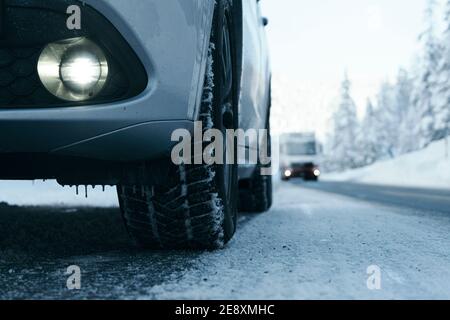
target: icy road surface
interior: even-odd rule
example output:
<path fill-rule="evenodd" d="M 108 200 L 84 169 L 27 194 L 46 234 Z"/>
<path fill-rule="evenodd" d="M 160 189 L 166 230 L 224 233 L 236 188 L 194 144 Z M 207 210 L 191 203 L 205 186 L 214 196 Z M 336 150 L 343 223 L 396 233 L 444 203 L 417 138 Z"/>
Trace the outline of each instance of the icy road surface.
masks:
<path fill-rule="evenodd" d="M 294 181 L 281 184 L 276 193 L 274 207 L 270 212 L 260 215 L 242 215 L 238 232 L 234 240 L 223 250 L 215 252 L 141 252 L 132 247 L 122 226 L 118 209 L 99 208 L 23 207 L 0 206 L 0 299 L 27 298 L 76 299 L 303 299 L 450 298 L 450 192 L 365 186 L 345 183 L 306 183 Z M 69 291 L 66 287 L 66 268 L 71 265 L 78 265 L 82 271 L 81 290 Z M 381 290 L 369 290 L 367 286 L 367 268 L 372 265 L 381 267 Z"/>

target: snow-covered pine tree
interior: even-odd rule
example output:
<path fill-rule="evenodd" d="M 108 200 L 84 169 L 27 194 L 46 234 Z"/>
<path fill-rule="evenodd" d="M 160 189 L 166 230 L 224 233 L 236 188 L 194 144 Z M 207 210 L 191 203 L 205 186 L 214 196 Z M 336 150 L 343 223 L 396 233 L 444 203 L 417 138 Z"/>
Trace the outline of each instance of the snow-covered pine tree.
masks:
<path fill-rule="evenodd" d="M 418 150 L 421 147 L 420 142 L 420 137 L 418 136 L 419 128 L 421 117 L 420 113 L 416 110 L 416 106 L 412 103 L 405 119 L 400 125 L 400 133 L 399 140 L 400 154 L 403 154 Z"/>
<path fill-rule="evenodd" d="M 386 81 L 381 86 L 377 95 L 377 103 L 375 129 L 377 134 L 378 148 L 378 159 L 383 159 L 395 157 L 398 134 L 398 127 L 399 123 L 395 121 L 396 115 L 395 108 L 395 87 Z"/>
<path fill-rule="evenodd" d="M 445 18 L 445 29 L 443 38 L 442 53 L 441 59 L 439 65 L 436 87 L 436 95 L 434 100 L 435 108 L 435 131 L 434 140 L 441 139 L 450 135 L 450 0 L 448 0 L 446 5 Z"/>
<path fill-rule="evenodd" d="M 412 81 L 408 73 L 408 71 L 403 68 L 399 70 L 395 87 L 395 102 L 396 106 L 395 110 L 396 116 L 396 120 L 400 122 L 404 121 L 408 112 L 411 107 L 412 83 Z"/>
<path fill-rule="evenodd" d="M 395 155 L 403 154 L 418 149 L 416 132 L 417 134 L 416 126 L 418 121 L 417 117 L 417 113 L 412 102 L 413 83 L 408 71 L 400 68 L 395 86 L 395 95 L 394 99 L 395 107 L 393 111 L 394 113 L 392 119 L 397 134 L 394 151 Z"/>
<path fill-rule="evenodd" d="M 360 156 L 359 151 L 359 147 L 357 142 L 358 124 L 356 105 L 351 95 L 351 83 L 346 73 L 341 88 L 341 92 L 338 107 L 332 118 L 333 128 L 330 144 L 329 161 L 334 170 L 344 170 L 350 168 L 355 168 L 359 166 L 359 160 Z"/>
<path fill-rule="evenodd" d="M 378 121 L 376 112 L 372 101 L 368 98 L 365 113 L 365 115 L 359 130 L 359 142 L 361 150 L 361 154 L 363 158 L 362 165 L 368 165 L 372 164 L 378 160 L 379 156 L 379 143 L 378 138 L 377 123 Z"/>
<path fill-rule="evenodd" d="M 439 66 L 441 59 L 442 49 L 440 44 L 436 37 L 435 24 L 435 14 L 436 0 L 428 0 L 428 4 L 425 13 L 425 17 L 426 27 L 420 38 L 423 45 L 423 51 L 417 77 L 413 99 L 415 107 L 420 116 L 420 122 L 417 129 L 416 135 L 419 140 L 419 148 L 427 146 L 431 141 L 435 140 L 436 128 L 436 111 L 435 104 L 436 85 Z"/>

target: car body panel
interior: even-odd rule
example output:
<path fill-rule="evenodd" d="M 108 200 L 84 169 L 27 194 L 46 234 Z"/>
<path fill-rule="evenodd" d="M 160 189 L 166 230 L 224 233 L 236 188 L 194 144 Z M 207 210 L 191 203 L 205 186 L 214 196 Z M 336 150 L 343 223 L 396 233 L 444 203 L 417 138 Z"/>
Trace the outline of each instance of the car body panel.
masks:
<path fill-rule="evenodd" d="M 264 26 L 258 1 L 243 1 L 244 18 L 243 33 L 243 68 L 241 93 L 240 128 L 245 129 L 256 129 L 265 128 L 268 114 L 270 83 L 270 68 L 267 45 Z"/>
<path fill-rule="evenodd" d="M 174 114 L 183 119 L 195 120 L 201 97 L 206 58 L 214 9 L 214 2 L 207 0 L 167 0 L 163 1 L 157 0 L 87 0 L 86 3 L 91 5 L 108 18 L 127 40 L 141 59 L 149 75 L 149 88 L 157 87 L 157 91 L 161 92 L 163 101 L 171 97 L 178 100 L 179 104 L 172 104 L 177 101 L 170 100 L 154 105 L 165 105 L 159 112 L 167 111 L 168 115 L 161 115 L 163 119 L 174 119 Z M 188 107 L 186 111 L 186 102 Z"/>
<path fill-rule="evenodd" d="M 69 145 L 139 124 L 157 121 L 194 120 L 195 112 L 200 100 L 203 82 L 198 80 L 203 77 L 207 52 L 205 48 L 208 44 L 213 8 L 209 0 L 184 1 L 180 0 L 143 0 L 87 0 L 87 4 L 91 5 L 104 15 L 120 32 L 139 56 L 149 75 L 149 83 L 147 89 L 140 95 L 128 100 L 101 105 L 58 108 L 48 108 L 12 110 L 0 109 L 0 151 L 5 152 L 51 152 Z"/>
<path fill-rule="evenodd" d="M 270 102 L 270 92 L 271 70 L 268 47 L 263 20 L 258 0 L 242 1 L 243 7 L 243 50 L 242 67 L 241 94 L 239 110 L 239 127 L 244 130 L 253 129 L 265 129 L 267 124 L 269 114 Z M 239 177 L 242 179 L 252 177 L 255 168 L 255 164 L 241 164 L 239 170 Z M 248 145 L 242 146 L 238 148 L 250 148 L 258 146 L 258 141 L 254 140 L 248 140 Z"/>
<path fill-rule="evenodd" d="M 170 140 L 171 131 L 180 128 L 192 129 L 197 116 L 202 94 L 204 76 L 214 9 L 214 1 L 206 0 L 85 0 L 84 3 L 93 7 L 108 19 L 127 41 L 139 57 L 149 76 L 147 88 L 139 95 L 130 99 L 102 105 L 28 109 L 0 109 L 0 153 L 49 153 L 115 161 L 136 161 L 150 159 L 160 156 L 164 151 L 168 152 L 173 144 Z M 256 0 L 243 1 L 243 37 L 244 47 L 240 107 L 240 126 L 245 129 L 252 128 L 259 129 L 265 127 L 269 94 L 270 71 L 263 25 Z"/>
<path fill-rule="evenodd" d="M 130 162 L 139 159 L 143 160 L 160 158 L 168 155 L 168 151 L 167 147 L 172 132 L 178 129 L 185 129 L 193 132 L 193 121 L 156 121 L 135 125 L 100 136 L 82 141 L 65 147 L 53 150 L 53 154 L 75 157 L 91 158 L 101 160 L 107 160 L 114 159 L 115 161 Z"/>

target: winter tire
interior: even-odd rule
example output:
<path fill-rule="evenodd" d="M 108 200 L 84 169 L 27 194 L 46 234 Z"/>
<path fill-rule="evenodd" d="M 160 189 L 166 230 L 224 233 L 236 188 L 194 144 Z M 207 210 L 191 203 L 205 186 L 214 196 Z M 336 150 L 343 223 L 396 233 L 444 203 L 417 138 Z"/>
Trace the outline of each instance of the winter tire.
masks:
<path fill-rule="evenodd" d="M 237 165 L 201 165 L 185 164 L 178 166 L 172 165 L 167 180 L 163 185 L 147 186 L 118 186 L 118 196 L 124 220 L 129 233 L 139 245 L 150 248 L 171 249 L 214 249 L 223 247 L 232 237 L 236 230 L 237 200 Z M 203 130 L 214 128 L 224 133 L 228 129 L 237 129 L 237 113 L 238 90 L 236 85 L 233 17 L 231 0 L 217 1 L 215 12 L 200 114 L 200 119 L 203 123 Z"/>

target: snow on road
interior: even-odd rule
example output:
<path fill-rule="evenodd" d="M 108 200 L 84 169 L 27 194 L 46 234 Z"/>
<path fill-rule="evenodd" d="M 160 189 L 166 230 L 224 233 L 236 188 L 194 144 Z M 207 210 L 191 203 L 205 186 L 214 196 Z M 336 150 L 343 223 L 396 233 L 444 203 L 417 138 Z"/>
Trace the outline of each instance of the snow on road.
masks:
<path fill-rule="evenodd" d="M 151 288 L 145 298 L 196 299 L 321 299 L 424 298 L 450 298 L 450 260 L 449 254 L 450 236 L 448 229 L 450 218 L 435 220 L 400 209 L 387 208 L 286 184 L 279 189 L 275 206 L 271 212 L 253 218 L 241 228 L 233 243 L 224 251 L 204 254 L 196 262 L 194 267 L 177 276 L 173 280 Z M 382 290 L 372 291 L 367 288 L 367 268 L 372 265 L 378 265 L 382 271 Z"/>
<path fill-rule="evenodd" d="M 378 162 L 370 166 L 341 173 L 324 175 L 324 180 L 333 181 L 349 181 L 362 183 L 412 187 L 439 188 L 450 189 L 450 139 L 435 142 L 426 148 L 422 150 L 401 156 L 395 159 Z"/>
<path fill-rule="evenodd" d="M 0 266 L 0 298 L 54 298 L 201 299 L 357 299 L 390 298 L 397 299 L 450 298 L 450 217 L 430 212 L 378 205 L 311 189 L 303 184 L 280 183 L 277 188 L 274 207 L 270 212 L 259 215 L 242 215 L 237 235 L 224 250 L 203 253 L 178 251 L 172 252 L 141 252 L 136 250 L 124 249 L 80 255 L 91 233 L 98 236 L 100 222 L 83 224 L 82 219 L 74 220 L 71 229 L 84 228 L 85 237 L 70 257 L 50 252 L 50 257 L 41 257 L 29 264 L 9 262 Z M 76 293 L 65 290 L 65 268 L 74 263 L 82 268 L 82 289 Z M 367 267 L 377 265 L 381 270 L 381 290 L 372 291 L 367 288 Z M 100 216 L 96 220 L 104 219 L 105 229 L 120 221 L 118 216 L 113 219 Z M 126 237 L 116 229 L 113 233 L 122 240 Z M 72 242 L 77 238 L 74 232 L 67 241 Z M 39 233 L 34 230 L 35 242 L 39 240 Z M 108 237 L 111 247 L 114 243 L 114 237 Z M 103 229 L 101 234 L 112 234 Z"/>

